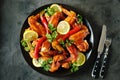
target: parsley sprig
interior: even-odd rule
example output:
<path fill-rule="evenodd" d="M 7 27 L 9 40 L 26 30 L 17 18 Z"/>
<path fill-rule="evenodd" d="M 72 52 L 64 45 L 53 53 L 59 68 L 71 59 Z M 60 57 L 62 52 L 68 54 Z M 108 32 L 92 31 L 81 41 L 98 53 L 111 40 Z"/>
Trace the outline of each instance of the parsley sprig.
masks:
<path fill-rule="evenodd" d="M 66 39 L 65 41 L 61 40 L 60 42 L 60 46 L 61 44 L 64 48 L 67 43 L 69 47 L 70 46 L 75 42 L 72 40 L 70 40 Z"/>
<path fill-rule="evenodd" d="M 80 24 L 81 23 L 83 18 L 82 17 L 79 13 L 77 16 L 77 23 Z"/>
<path fill-rule="evenodd" d="M 70 46 L 75 42 L 72 40 L 68 40 L 67 38 L 66 43 L 67 43 L 69 47 Z"/>
<path fill-rule="evenodd" d="M 48 71 L 50 69 L 50 65 L 52 62 L 52 58 L 48 58 L 50 59 L 44 61 L 41 66 L 42 66 L 45 71 Z"/>
<path fill-rule="evenodd" d="M 56 30 L 58 30 L 52 25 L 54 24 L 48 24 L 48 26 L 51 32 L 51 34 L 49 33 L 50 34 L 46 34 L 46 36 L 49 42 L 51 42 L 56 38 L 58 34 Z"/>
<path fill-rule="evenodd" d="M 79 66 L 75 66 L 74 63 L 72 63 L 70 64 L 71 68 L 70 71 L 73 72 L 75 72 L 79 70 Z"/>
<path fill-rule="evenodd" d="M 52 8 L 48 7 L 44 10 L 45 12 L 48 16 L 52 16 L 55 12 L 56 11 Z"/>
<path fill-rule="evenodd" d="M 53 24 L 48 24 L 48 27 L 50 30 L 52 32 L 57 30 L 57 28 L 55 28 Z"/>
<path fill-rule="evenodd" d="M 30 50 L 30 49 L 27 44 L 27 40 L 21 40 L 21 45 L 24 47 L 25 51 L 29 52 Z"/>

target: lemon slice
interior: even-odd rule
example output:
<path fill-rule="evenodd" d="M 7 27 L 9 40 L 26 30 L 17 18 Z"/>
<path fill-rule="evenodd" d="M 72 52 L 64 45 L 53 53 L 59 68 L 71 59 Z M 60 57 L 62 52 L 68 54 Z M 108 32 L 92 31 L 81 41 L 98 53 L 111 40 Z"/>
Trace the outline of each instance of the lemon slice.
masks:
<path fill-rule="evenodd" d="M 49 7 L 55 10 L 55 12 L 61 12 L 62 11 L 61 7 L 57 4 L 53 4 Z"/>
<path fill-rule="evenodd" d="M 84 54 L 80 52 L 79 54 L 78 52 L 78 57 L 75 63 L 73 63 L 73 65 L 78 66 L 82 66 L 85 62 L 86 58 Z"/>
<path fill-rule="evenodd" d="M 66 21 L 60 21 L 58 24 L 57 28 L 57 32 L 61 34 L 63 34 L 63 35 L 68 33 L 70 29 L 70 26 L 68 22 Z"/>
<path fill-rule="evenodd" d="M 41 67 L 43 62 L 45 61 L 41 58 L 36 59 L 34 58 L 33 58 L 32 61 L 33 65 L 36 67 Z"/>
<path fill-rule="evenodd" d="M 26 40 L 32 41 L 38 38 L 38 33 L 32 30 L 25 30 L 25 31 L 23 35 L 23 39 Z"/>

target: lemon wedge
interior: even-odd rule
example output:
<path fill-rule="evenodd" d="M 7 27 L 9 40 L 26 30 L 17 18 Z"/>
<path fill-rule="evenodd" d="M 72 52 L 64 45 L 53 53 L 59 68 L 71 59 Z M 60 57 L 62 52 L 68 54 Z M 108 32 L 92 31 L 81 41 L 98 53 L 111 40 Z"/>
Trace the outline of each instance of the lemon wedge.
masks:
<path fill-rule="evenodd" d="M 45 61 L 41 58 L 36 59 L 34 58 L 33 58 L 32 61 L 33 65 L 36 67 L 41 67 L 43 62 Z"/>
<path fill-rule="evenodd" d="M 23 35 L 23 39 L 26 40 L 32 41 L 38 38 L 38 33 L 32 30 L 25 30 L 25 31 Z"/>
<path fill-rule="evenodd" d="M 55 12 L 61 12 L 62 11 L 61 7 L 57 4 L 53 4 L 49 7 L 55 10 Z"/>
<path fill-rule="evenodd" d="M 78 52 L 78 55 L 77 59 L 75 63 L 72 64 L 76 66 L 81 66 L 85 63 L 86 59 L 85 55 L 84 54 L 80 52 L 79 54 Z"/>
<path fill-rule="evenodd" d="M 61 34 L 63 34 L 63 35 L 68 33 L 70 29 L 70 26 L 68 22 L 66 21 L 60 21 L 58 24 L 57 28 L 57 32 Z"/>

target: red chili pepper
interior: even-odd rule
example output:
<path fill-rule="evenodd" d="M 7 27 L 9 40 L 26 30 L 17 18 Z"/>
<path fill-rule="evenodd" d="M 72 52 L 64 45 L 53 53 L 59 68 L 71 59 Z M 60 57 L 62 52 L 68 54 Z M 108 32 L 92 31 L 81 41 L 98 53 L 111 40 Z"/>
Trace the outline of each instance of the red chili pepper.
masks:
<path fill-rule="evenodd" d="M 81 29 L 80 26 L 77 26 L 71 30 L 65 35 L 61 38 L 63 41 L 67 39 L 65 38 L 67 38 L 71 35 L 77 32 Z"/>
<path fill-rule="evenodd" d="M 50 32 L 48 27 L 48 23 L 45 17 L 41 15 L 40 16 L 41 21 L 45 28 L 47 34 Z"/>
<path fill-rule="evenodd" d="M 39 49 L 43 42 L 46 38 L 46 36 L 43 36 L 43 37 L 39 39 L 35 47 L 35 51 L 34 52 L 33 57 L 37 59 L 39 58 Z"/>

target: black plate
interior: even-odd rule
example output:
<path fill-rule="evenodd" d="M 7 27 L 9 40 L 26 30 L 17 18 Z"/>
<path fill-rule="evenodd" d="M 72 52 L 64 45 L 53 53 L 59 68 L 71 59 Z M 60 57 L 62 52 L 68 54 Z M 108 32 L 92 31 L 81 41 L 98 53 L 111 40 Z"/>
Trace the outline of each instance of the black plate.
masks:
<path fill-rule="evenodd" d="M 70 72 L 70 70 L 62 69 L 62 68 L 55 72 L 54 73 L 48 72 L 44 70 L 42 69 L 44 68 L 37 68 L 33 66 L 32 61 L 32 60 L 29 55 L 28 52 L 25 51 L 21 44 L 20 44 L 22 52 L 23 55 L 27 63 L 36 71 L 43 74 L 56 77 L 60 76 L 64 76 L 69 75 L 74 73 Z M 93 32 L 91 26 L 86 18 L 83 17 L 83 24 L 85 24 L 88 28 L 90 33 L 87 37 L 86 39 L 87 39 L 90 46 L 89 50 L 85 53 L 86 57 L 86 62 L 90 60 L 89 59 L 92 53 L 94 43 L 94 39 Z M 36 15 L 38 13 L 42 10 L 46 8 L 52 4 L 47 4 L 49 5 L 45 5 L 37 9 L 30 14 L 25 21 L 21 30 L 20 37 L 20 42 L 22 40 L 24 31 L 25 31 L 25 29 L 29 27 L 28 22 L 28 17 L 32 15 Z M 72 7 L 69 6 L 64 4 L 59 4 L 61 5 L 66 8 L 66 9 L 75 11 L 75 12 L 80 14 L 80 12 Z M 84 68 L 82 67 L 88 66 L 85 64 L 82 66 L 80 66 L 80 70 Z"/>

